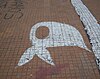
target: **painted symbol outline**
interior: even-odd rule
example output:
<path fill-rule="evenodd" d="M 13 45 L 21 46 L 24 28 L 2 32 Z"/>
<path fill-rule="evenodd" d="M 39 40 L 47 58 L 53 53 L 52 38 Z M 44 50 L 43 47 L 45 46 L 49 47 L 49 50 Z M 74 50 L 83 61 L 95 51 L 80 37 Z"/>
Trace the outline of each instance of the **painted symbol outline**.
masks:
<path fill-rule="evenodd" d="M 83 39 L 80 33 L 77 29 L 70 25 L 62 23 L 56 22 L 40 22 L 36 24 L 31 28 L 30 35 L 30 40 L 32 43 L 32 47 L 28 48 L 23 54 L 20 59 L 18 63 L 18 66 L 21 66 L 27 63 L 36 55 L 41 59 L 49 64 L 54 65 L 55 65 L 52 58 L 51 57 L 50 53 L 49 52 L 46 48 L 48 47 L 52 47 L 65 46 L 77 46 L 81 48 L 85 49 L 91 52 L 87 47 L 85 44 Z M 38 39 L 36 36 L 36 32 L 37 28 L 41 27 L 42 25 L 42 27 L 45 26 L 49 28 L 49 34 L 46 38 L 42 39 Z"/>
<path fill-rule="evenodd" d="M 81 1 L 83 0 L 71 0 L 71 2 L 73 6 L 75 9 L 76 13 L 80 16 L 80 20 L 81 20 L 85 27 L 84 29 L 88 32 L 86 32 L 89 37 L 90 42 L 92 45 L 92 50 L 95 55 L 97 64 L 99 68 L 100 71 L 100 25 L 94 16 L 93 14 L 92 16 L 91 10 L 90 12 L 87 6 L 85 6 L 85 4 Z"/>

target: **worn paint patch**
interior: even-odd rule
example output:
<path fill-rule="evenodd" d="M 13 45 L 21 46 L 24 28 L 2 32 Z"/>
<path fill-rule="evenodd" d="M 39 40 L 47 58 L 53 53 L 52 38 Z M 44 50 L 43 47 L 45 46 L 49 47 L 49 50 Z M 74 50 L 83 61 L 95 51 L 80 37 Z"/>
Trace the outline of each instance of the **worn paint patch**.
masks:
<path fill-rule="evenodd" d="M 99 70 L 100 68 L 100 24 L 99 26 L 98 22 L 92 14 L 88 9 L 82 2 L 81 0 L 71 0 L 72 5 L 74 6 L 77 13 L 80 17 L 81 20 L 85 26 L 85 30 L 87 30 L 87 34 L 89 35 L 91 44 L 92 44 L 92 49 L 97 59 L 97 63 L 99 66 Z"/>
<path fill-rule="evenodd" d="M 90 51 L 86 46 L 82 37 L 80 33 L 77 29 L 70 25 L 57 22 L 41 22 L 36 24 L 31 28 L 30 35 L 30 40 L 32 43 L 32 47 L 28 48 L 21 57 L 21 59 L 19 61 L 18 66 L 21 66 L 25 64 L 31 60 L 34 56 L 35 55 L 36 55 L 41 59 L 49 64 L 54 65 L 53 61 L 49 52 L 46 48 L 48 47 L 52 47 L 65 46 L 77 46 L 79 47 L 87 50 Z M 38 39 L 36 36 L 36 31 L 39 27 L 43 27 L 43 26 L 47 27 L 49 30 L 49 35 L 43 39 Z"/>

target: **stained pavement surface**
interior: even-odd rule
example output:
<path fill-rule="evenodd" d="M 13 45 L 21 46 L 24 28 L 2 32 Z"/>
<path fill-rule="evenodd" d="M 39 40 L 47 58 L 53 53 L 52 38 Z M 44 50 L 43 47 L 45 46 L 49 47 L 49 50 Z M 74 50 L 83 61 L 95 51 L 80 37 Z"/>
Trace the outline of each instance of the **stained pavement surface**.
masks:
<path fill-rule="evenodd" d="M 28 0 L 30 1 L 24 0 L 1 0 L 0 5 L 0 79 L 99 79 L 100 77 L 100 75 L 97 66 L 95 62 L 95 57 L 93 53 L 81 48 L 77 47 L 70 47 L 72 46 L 64 47 L 66 46 L 61 47 L 57 47 L 47 48 L 49 51 L 55 63 L 55 66 L 52 66 L 46 63 L 40 59 L 36 56 L 29 62 L 26 64 L 22 66 L 18 67 L 17 65 L 20 58 L 23 53 L 27 48 L 31 47 L 31 43 L 29 39 L 29 34 L 32 26 L 37 23 L 39 22 L 43 22 L 52 21 L 64 23 L 69 24 L 73 26 L 77 29 L 78 29 L 82 36 L 85 42 L 86 46 L 90 49 L 91 49 L 91 45 L 90 44 L 87 36 L 83 26 L 79 18 L 79 17 L 75 11 L 74 8 L 71 3 L 70 0 Z M 85 0 L 84 1 L 85 4 L 89 6 L 91 10 L 97 18 L 98 21 L 99 19 L 99 15 L 96 13 L 99 13 L 98 9 L 94 9 L 94 7 L 96 8 L 97 6 L 90 7 L 92 6 L 92 2 L 91 4 Z M 43 31 L 47 29 L 46 28 L 42 28 L 39 30 L 37 30 L 37 34 L 36 32 L 38 38 L 43 38 L 48 34 L 48 30 L 46 31 L 45 32 Z M 95 2 L 97 3 L 96 1 L 100 1 L 99 0 L 95 0 Z M 92 0 L 88 0 L 90 1 Z"/>

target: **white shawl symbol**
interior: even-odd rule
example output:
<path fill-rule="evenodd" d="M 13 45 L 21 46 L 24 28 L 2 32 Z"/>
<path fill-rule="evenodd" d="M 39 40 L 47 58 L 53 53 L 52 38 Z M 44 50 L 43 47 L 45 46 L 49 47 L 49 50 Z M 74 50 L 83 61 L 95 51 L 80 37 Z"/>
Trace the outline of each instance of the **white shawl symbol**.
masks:
<path fill-rule="evenodd" d="M 65 46 L 77 46 L 79 47 L 87 50 L 90 51 L 86 46 L 82 37 L 80 33 L 77 29 L 70 25 L 57 22 L 41 22 L 36 24 L 31 28 L 30 35 L 30 40 L 32 43 L 32 47 L 28 48 L 23 54 L 20 59 L 18 63 L 18 66 L 21 66 L 27 63 L 28 62 L 36 55 L 41 59 L 49 64 L 54 65 L 56 65 L 53 62 L 53 61 L 49 52 L 46 48 L 48 47 L 52 47 Z M 49 28 L 49 34 L 46 38 L 42 39 L 38 39 L 36 36 L 36 32 L 37 28 L 42 27 L 40 26 L 45 26 Z"/>

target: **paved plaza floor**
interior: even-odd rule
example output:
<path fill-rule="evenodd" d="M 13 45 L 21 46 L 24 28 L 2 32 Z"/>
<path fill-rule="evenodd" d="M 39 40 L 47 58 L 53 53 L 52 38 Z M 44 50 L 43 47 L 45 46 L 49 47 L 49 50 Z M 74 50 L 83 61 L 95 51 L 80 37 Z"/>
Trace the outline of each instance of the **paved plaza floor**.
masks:
<path fill-rule="evenodd" d="M 84 22 L 79 18 L 82 17 L 78 15 L 76 11 L 74 6 L 73 6 L 71 1 L 80 1 L 78 0 L 0 0 L 0 79 L 100 79 L 100 75 L 99 68 L 96 61 L 97 57 L 99 58 L 100 53 L 95 53 L 95 48 L 94 51 L 92 46 L 95 44 L 91 44 L 91 40 L 88 38 L 90 37 L 84 29 L 85 27 Z M 100 24 L 100 0 L 82 0 L 85 5 L 93 15 L 96 19 L 98 24 Z M 99 48 L 97 52 L 100 50 Z M 100 44 L 100 39 L 99 42 Z"/>

